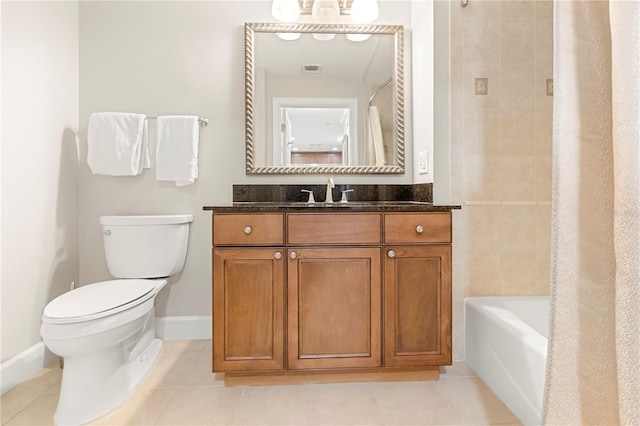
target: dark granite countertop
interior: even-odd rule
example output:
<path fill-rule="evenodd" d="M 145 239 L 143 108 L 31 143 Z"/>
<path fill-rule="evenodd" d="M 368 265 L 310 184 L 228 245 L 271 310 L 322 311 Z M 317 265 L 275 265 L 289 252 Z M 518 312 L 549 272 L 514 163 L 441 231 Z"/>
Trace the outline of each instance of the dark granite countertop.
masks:
<path fill-rule="evenodd" d="M 321 212 L 351 211 L 368 212 L 443 212 L 461 208 L 461 206 L 455 205 L 433 205 L 432 203 L 413 201 L 355 201 L 344 203 L 338 202 L 330 203 L 316 202 L 318 203 L 296 202 L 238 202 L 222 204 L 211 206 L 204 206 L 202 210 L 209 210 L 215 213 L 275 212 L 308 212 L 312 211 Z"/>

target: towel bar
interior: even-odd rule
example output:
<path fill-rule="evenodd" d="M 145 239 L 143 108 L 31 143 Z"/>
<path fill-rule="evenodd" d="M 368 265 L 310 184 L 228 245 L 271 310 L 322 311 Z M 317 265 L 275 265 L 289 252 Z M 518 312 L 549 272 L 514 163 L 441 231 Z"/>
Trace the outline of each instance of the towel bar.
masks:
<path fill-rule="evenodd" d="M 200 126 L 203 127 L 207 127 L 209 123 L 209 119 L 202 117 L 198 117 L 198 121 Z M 155 116 L 147 116 L 146 119 L 156 119 L 159 117 Z"/>

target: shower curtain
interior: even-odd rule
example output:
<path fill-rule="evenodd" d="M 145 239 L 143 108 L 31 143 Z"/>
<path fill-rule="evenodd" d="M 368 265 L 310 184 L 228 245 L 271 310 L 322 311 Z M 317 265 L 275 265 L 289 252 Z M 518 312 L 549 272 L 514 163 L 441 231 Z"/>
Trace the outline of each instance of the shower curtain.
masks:
<path fill-rule="evenodd" d="M 581 425 L 608 424 L 640 425 L 640 1 L 556 1 L 554 8 L 554 115 L 551 304 L 549 344 L 543 414 L 544 424 Z"/>
<path fill-rule="evenodd" d="M 378 108 L 374 105 L 370 105 L 368 110 L 367 123 L 367 142 L 368 160 L 367 165 L 384 166 L 385 164 L 385 160 L 383 138 L 381 125 Z"/>

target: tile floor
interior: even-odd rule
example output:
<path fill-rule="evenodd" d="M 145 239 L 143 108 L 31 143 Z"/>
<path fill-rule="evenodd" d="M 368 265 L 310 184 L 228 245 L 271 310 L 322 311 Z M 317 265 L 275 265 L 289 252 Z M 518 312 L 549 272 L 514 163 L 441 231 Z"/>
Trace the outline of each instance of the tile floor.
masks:
<path fill-rule="evenodd" d="M 441 379 L 436 382 L 400 382 L 244 387 L 224 388 L 222 375 L 210 373 L 211 341 L 168 341 L 165 345 L 161 359 L 148 378 L 127 403 L 108 415 L 96 421 L 92 425 L 447 425 L 459 425 L 520 424 L 518 420 L 481 380 L 462 363 L 441 369 Z M 58 397 L 61 373 L 56 361 L 27 381 L 3 395 L 0 406 L 2 425 L 51 425 Z"/>

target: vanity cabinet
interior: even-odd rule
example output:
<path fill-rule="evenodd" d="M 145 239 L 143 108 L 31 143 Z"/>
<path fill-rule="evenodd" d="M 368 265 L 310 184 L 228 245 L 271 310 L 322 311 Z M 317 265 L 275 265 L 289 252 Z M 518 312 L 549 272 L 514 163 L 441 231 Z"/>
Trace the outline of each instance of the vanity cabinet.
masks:
<path fill-rule="evenodd" d="M 432 365 L 451 365 L 451 355 L 451 217 L 450 213 L 405 213 L 385 214 L 384 247 L 384 351 L 385 367 L 402 367 Z"/>
<path fill-rule="evenodd" d="M 451 364 L 451 212 L 398 212 L 345 210 L 340 212 L 328 208 L 315 211 L 288 209 L 280 213 L 213 214 L 213 371 L 258 373 L 278 370 L 284 374 L 308 371 L 366 371 L 386 372 L 428 369 L 437 376 L 437 366 Z"/>
<path fill-rule="evenodd" d="M 262 215 L 233 214 L 214 216 L 213 223 L 213 371 L 264 371 L 285 369 L 284 356 L 285 330 L 284 326 L 285 286 L 284 227 L 282 214 Z M 260 245 L 273 245 L 274 247 L 251 247 Z"/>

